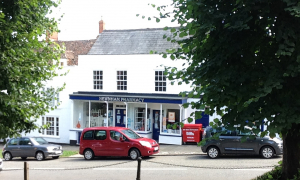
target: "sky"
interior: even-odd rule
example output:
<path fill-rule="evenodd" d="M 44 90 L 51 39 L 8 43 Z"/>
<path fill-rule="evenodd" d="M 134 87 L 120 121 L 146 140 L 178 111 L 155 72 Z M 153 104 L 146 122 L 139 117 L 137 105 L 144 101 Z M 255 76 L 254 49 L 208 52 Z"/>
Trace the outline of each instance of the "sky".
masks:
<path fill-rule="evenodd" d="M 57 39 L 66 41 L 71 40 L 82 40 L 95 39 L 99 33 L 99 21 L 102 19 L 105 23 L 105 30 L 128 29 L 160 28 L 167 26 L 179 26 L 175 23 L 171 23 L 171 19 L 164 19 L 157 23 L 153 18 L 150 22 L 146 18 L 142 20 L 142 15 L 153 17 L 159 15 L 159 11 L 147 4 L 166 5 L 171 4 L 173 0 L 62 0 L 62 2 L 58 8 L 54 9 L 54 13 L 50 16 L 58 17 L 64 13 L 64 16 L 59 23 L 60 32 Z M 135 16 L 140 13 L 139 17 Z"/>

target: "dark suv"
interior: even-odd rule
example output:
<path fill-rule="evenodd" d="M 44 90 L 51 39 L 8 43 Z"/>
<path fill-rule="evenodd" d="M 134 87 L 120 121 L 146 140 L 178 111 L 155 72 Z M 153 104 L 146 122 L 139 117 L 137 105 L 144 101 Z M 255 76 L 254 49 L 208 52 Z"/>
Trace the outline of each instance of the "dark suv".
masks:
<path fill-rule="evenodd" d="M 260 155 L 264 158 L 270 158 L 275 155 L 279 155 L 283 153 L 283 144 L 282 140 L 276 137 L 272 139 L 269 137 L 263 137 L 256 136 L 253 138 L 247 137 L 244 142 L 242 139 L 243 136 L 249 136 L 251 133 L 243 133 L 238 130 L 231 131 L 227 130 L 223 127 L 217 130 L 210 127 L 207 127 L 204 132 L 203 137 L 207 138 L 211 137 L 216 133 L 220 133 L 219 139 L 211 139 L 206 141 L 205 145 L 201 146 L 202 151 L 207 154 L 210 158 L 216 158 L 223 154 L 234 155 L 240 154 L 241 155 L 245 154 L 250 155 Z"/>

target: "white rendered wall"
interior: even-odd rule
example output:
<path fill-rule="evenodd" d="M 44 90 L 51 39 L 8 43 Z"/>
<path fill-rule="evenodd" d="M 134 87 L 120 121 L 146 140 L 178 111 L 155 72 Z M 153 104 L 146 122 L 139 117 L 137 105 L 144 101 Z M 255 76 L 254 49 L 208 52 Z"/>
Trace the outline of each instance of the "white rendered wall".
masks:
<path fill-rule="evenodd" d="M 182 68 L 183 61 L 173 61 L 169 59 L 165 59 L 160 56 L 162 55 L 79 55 L 79 68 L 76 79 L 80 81 L 80 85 L 78 91 L 100 91 L 93 89 L 93 70 L 103 70 L 103 88 L 102 92 L 119 92 L 142 93 L 157 93 L 178 94 L 179 92 L 189 90 L 189 85 L 182 85 L 178 86 L 175 82 L 176 85 L 172 86 L 168 80 L 167 83 L 167 92 L 161 92 L 155 91 L 155 71 L 158 70 L 164 71 L 164 67 L 159 65 L 165 64 L 164 65 L 175 67 Z M 127 91 L 123 91 L 117 90 L 116 75 L 117 70 L 127 70 Z"/>

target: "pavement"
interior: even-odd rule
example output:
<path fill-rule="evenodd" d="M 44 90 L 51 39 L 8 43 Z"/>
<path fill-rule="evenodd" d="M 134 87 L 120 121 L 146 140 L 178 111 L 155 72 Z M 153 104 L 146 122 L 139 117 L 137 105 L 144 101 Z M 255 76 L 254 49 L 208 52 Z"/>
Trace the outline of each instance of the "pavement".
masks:
<path fill-rule="evenodd" d="M 201 150 L 201 148 L 195 143 L 187 143 L 184 145 L 175 145 L 163 144 L 159 144 L 160 148 L 160 150 L 158 154 L 155 154 L 155 156 L 166 156 L 185 155 L 205 155 Z M 65 144 L 61 144 L 63 148 L 63 150 L 74 151 L 79 151 L 79 145 L 73 145 Z M 69 156 L 72 157 L 83 157 L 82 155 L 78 154 L 77 155 Z M 0 148 L 2 151 L 4 143 L 2 143 L 0 143 Z"/>

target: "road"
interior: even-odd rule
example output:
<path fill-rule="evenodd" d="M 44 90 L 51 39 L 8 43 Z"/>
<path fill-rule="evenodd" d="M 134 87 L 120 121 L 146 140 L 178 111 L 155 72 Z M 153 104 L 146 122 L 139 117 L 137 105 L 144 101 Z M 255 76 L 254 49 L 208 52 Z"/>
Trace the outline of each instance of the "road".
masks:
<path fill-rule="evenodd" d="M 143 159 L 141 163 L 141 180 L 186 180 L 202 179 L 209 180 L 219 179 L 226 180 L 249 180 L 271 170 L 273 166 L 278 165 L 278 161 L 282 160 L 282 155 L 271 159 L 263 159 L 256 156 L 222 157 L 218 159 L 210 159 L 204 155 L 183 155 L 181 156 L 154 156 L 147 159 Z M 82 158 L 62 158 L 55 160 L 51 159 L 47 159 L 43 161 L 37 161 L 31 157 L 25 161 L 18 158 L 4 162 L 4 170 L 0 174 L 0 180 L 20 180 L 24 179 L 24 162 L 27 162 L 29 166 L 29 180 L 81 180 L 85 179 L 94 180 L 135 180 L 137 176 L 137 161 L 133 161 L 127 158 L 117 158 L 103 157 L 88 161 L 87 161 Z"/>

